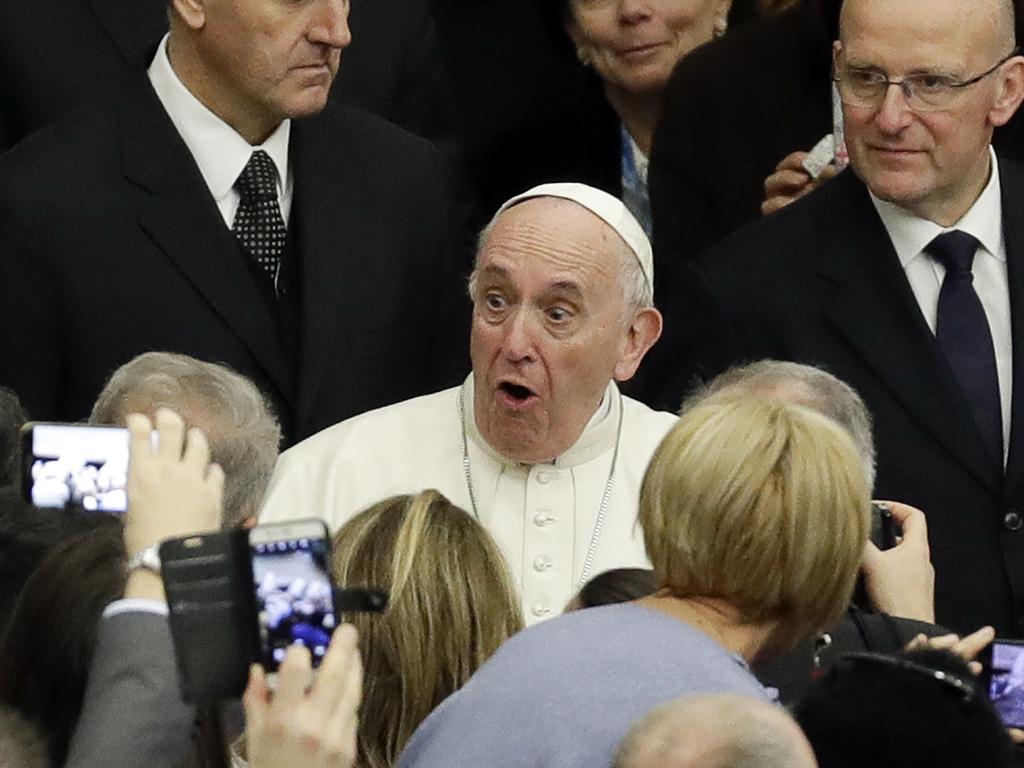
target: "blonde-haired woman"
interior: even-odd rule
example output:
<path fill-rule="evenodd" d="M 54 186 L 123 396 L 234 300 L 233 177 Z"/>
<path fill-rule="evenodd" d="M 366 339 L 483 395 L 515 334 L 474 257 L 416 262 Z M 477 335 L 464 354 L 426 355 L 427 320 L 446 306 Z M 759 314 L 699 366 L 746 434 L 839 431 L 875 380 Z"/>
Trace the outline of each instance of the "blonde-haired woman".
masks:
<path fill-rule="evenodd" d="M 461 687 L 501 644 L 523 626 L 519 601 L 500 550 L 486 531 L 474 518 L 431 489 L 412 496 L 396 496 L 376 504 L 350 520 L 334 534 L 334 576 L 339 587 L 374 586 L 390 590 L 390 603 L 384 615 L 360 614 L 345 616 L 358 630 L 364 665 L 364 696 L 360 711 L 356 768 L 383 768 L 392 766 L 418 725 L 442 700 Z"/>
<path fill-rule="evenodd" d="M 642 485 L 639 517 L 659 591 L 631 603 L 575 611 L 536 626 L 512 638 L 474 678 L 427 719 L 409 743 L 400 768 L 435 766 L 507 768 L 610 764 L 616 746 L 634 720 L 660 704 L 689 693 L 716 691 L 772 698 L 748 670 L 750 662 L 782 652 L 797 640 L 836 622 L 849 602 L 869 526 L 869 494 L 862 463 L 847 433 L 825 416 L 794 404 L 750 398 L 709 401 L 687 410 L 656 451 Z"/>

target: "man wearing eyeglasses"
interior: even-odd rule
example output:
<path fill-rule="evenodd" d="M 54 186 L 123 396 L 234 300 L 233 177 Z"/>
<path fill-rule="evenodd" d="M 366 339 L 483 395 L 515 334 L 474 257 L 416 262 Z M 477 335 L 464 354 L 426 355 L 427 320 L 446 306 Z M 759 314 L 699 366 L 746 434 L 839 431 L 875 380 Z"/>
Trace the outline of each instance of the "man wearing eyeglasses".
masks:
<path fill-rule="evenodd" d="M 834 50 L 834 78 L 842 106 L 851 168 L 783 210 L 728 238 L 678 275 L 665 307 L 665 343 L 643 372 L 648 400 L 664 405 L 675 402 L 697 374 L 706 378 L 738 359 L 778 358 L 822 366 L 852 385 L 872 409 L 877 432 L 878 472 L 875 498 L 897 499 L 926 510 L 936 574 L 937 622 L 964 632 L 990 622 L 1001 634 L 1024 635 L 1024 273 L 1024 167 L 995 155 L 990 146 L 994 127 L 1007 123 L 1024 98 L 1024 58 L 1016 54 L 1012 0 L 845 0 Z"/>

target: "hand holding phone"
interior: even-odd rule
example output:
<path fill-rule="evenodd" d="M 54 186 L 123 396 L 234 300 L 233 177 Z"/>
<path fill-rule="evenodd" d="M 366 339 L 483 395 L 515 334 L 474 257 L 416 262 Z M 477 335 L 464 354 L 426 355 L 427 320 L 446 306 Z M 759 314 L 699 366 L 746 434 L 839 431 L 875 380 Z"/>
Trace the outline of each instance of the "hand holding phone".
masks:
<path fill-rule="evenodd" d="M 356 758 L 357 714 L 362 695 L 362 667 L 354 628 L 345 624 L 334 634 L 316 680 L 310 685 L 311 657 L 306 649 L 294 647 L 288 649 L 278 670 L 276 690 L 272 696 L 263 669 L 253 666 L 243 701 L 246 710 L 248 758 L 250 768 L 289 768 L 297 764 L 314 768 L 349 768 Z"/>
<path fill-rule="evenodd" d="M 861 569 L 868 601 L 876 611 L 899 617 L 934 623 L 934 569 L 931 563 L 926 520 L 923 512 L 909 505 L 890 501 L 878 502 L 891 516 L 892 531 L 887 537 L 884 533 L 886 522 L 879 522 L 881 535 L 895 545 L 883 550 L 875 543 L 869 541 L 865 548 Z"/>
<path fill-rule="evenodd" d="M 127 488 L 130 508 L 125 520 L 125 542 L 127 552 L 131 555 L 153 544 L 172 538 L 215 531 L 219 527 L 223 492 L 224 476 L 220 466 L 210 463 L 210 452 L 206 438 L 199 429 L 186 430 L 182 417 L 167 409 L 159 409 L 155 415 L 157 440 L 151 438 L 152 426 L 147 417 L 139 414 L 129 415 L 130 455 Z"/>
<path fill-rule="evenodd" d="M 1024 728 L 1024 641 L 998 638 L 993 641 L 986 654 L 983 665 L 982 683 L 1004 725 L 1009 728 Z"/>

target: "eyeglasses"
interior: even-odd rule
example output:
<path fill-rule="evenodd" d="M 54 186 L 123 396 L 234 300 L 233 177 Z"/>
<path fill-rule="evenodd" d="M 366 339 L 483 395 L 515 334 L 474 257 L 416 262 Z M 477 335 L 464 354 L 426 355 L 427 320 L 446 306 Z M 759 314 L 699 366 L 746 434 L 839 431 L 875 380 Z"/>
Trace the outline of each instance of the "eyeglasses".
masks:
<path fill-rule="evenodd" d="M 902 92 L 909 108 L 915 111 L 930 111 L 948 108 L 962 90 L 979 82 L 993 73 L 1018 53 L 1016 48 L 987 71 L 962 81 L 945 74 L 926 72 L 912 74 L 898 80 L 891 79 L 884 73 L 872 68 L 843 67 L 836 61 L 833 80 L 836 84 L 842 101 L 849 106 L 877 108 L 883 101 L 890 86 L 898 86 Z"/>
<path fill-rule="evenodd" d="M 977 692 L 975 686 L 956 675 L 926 666 L 906 658 L 879 653 L 867 652 L 853 652 L 844 654 L 840 658 L 838 664 L 833 669 L 833 674 L 839 666 L 845 663 L 860 663 L 882 665 L 922 675 L 934 680 L 959 695 L 965 704 L 973 701 Z"/>

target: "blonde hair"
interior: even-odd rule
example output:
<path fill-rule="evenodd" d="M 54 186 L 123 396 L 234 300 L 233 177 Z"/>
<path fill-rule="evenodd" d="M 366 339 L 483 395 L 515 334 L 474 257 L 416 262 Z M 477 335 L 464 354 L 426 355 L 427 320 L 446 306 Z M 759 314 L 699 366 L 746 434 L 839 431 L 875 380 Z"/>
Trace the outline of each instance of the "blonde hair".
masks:
<path fill-rule="evenodd" d="M 365 670 L 364 696 L 360 714 L 357 767 L 372 768 L 392 767 L 417 726 L 442 700 L 462 686 L 500 645 L 523 626 L 519 600 L 501 552 L 485 529 L 473 518 L 435 490 L 428 490 L 412 496 L 394 496 L 369 508 L 347 522 L 334 536 L 334 578 L 340 587 L 373 586 L 390 590 L 389 606 L 384 615 L 356 614 L 347 617 L 359 630 Z"/>
<path fill-rule="evenodd" d="M 777 621 L 781 628 L 775 644 L 783 648 L 837 621 L 849 603 L 869 528 L 869 493 L 860 459 L 848 434 L 828 418 L 802 406 L 758 397 L 732 401 L 714 400 L 690 408 L 657 449 L 642 484 L 639 517 L 658 584 L 676 597 L 721 598 L 739 611 L 742 620 L 752 623 Z"/>

